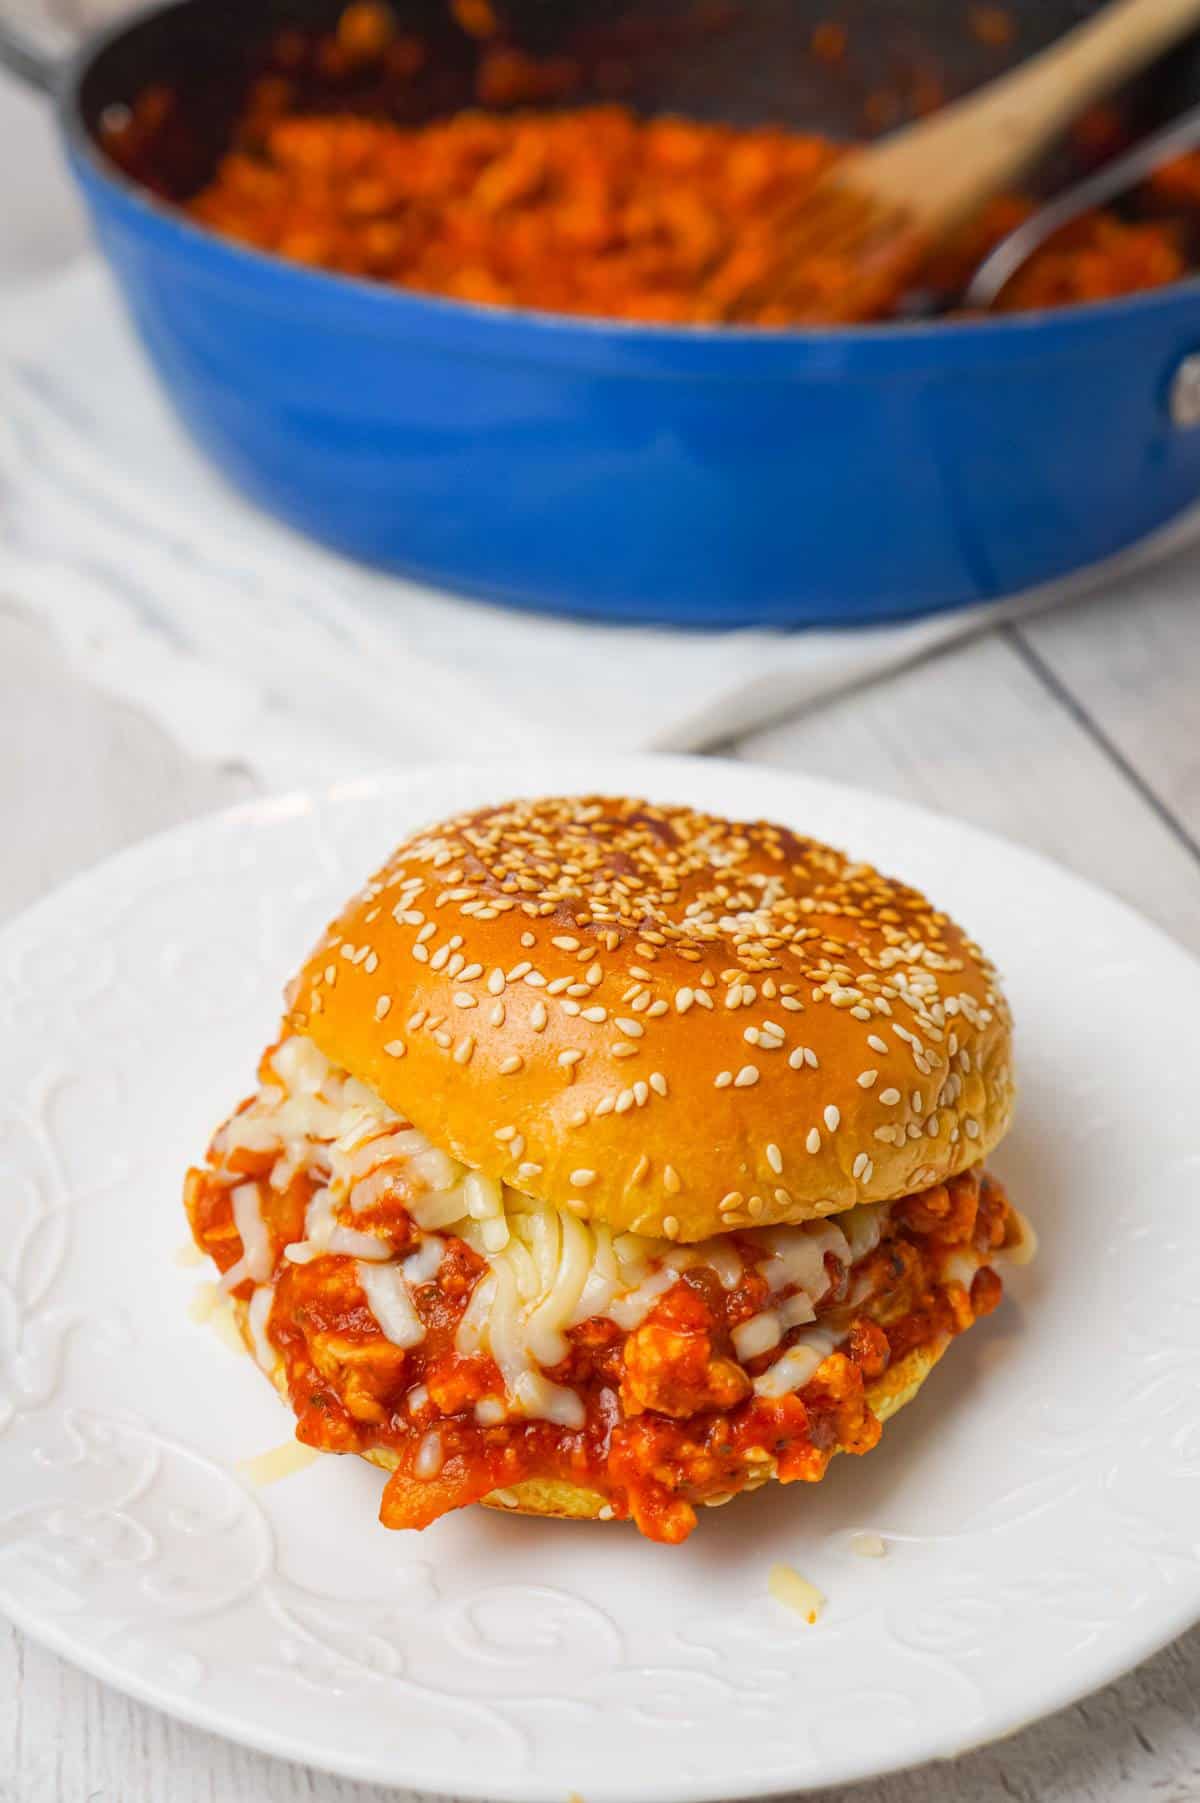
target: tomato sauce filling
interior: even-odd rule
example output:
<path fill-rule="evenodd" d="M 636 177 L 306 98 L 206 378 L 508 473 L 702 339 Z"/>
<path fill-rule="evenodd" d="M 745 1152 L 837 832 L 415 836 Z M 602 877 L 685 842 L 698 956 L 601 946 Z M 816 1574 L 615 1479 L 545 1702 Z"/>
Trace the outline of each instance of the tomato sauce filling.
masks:
<path fill-rule="evenodd" d="M 934 251 L 894 218 L 867 224 L 844 194 L 821 184 L 845 147 L 822 137 L 777 126 L 735 126 L 667 115 L 642 117 L 618 101 L 571 105 L 582 72 L 569 56 L 533 56 L 504 40 L 502 20 L 468 33 L 484 40 L 475 77 L 475 105 L 414 124 L 414 101 L 433 80 L 430 46 L 379 0 L 354 0 L 327 34 L 285 30 L 266 48 L 215 163 L 180 91 L 156 81 L 100 121 L 100 143 L 120 169 L 226 238 L 305 265 L 416 291 L 484 304 L 659 323 L 773 327 L 892 318 L 921 290 L 939 311 L 954 308 L 972 271 L 991 247 L 1036 207 L 1027 195 L 1003 194 Z M 1200 159 L 1193 154 L 1156 173 L 1136 195 L 1134 218 L 1106 210 L 1076 221 L 1033 255 L 997 303 L 1003 311 L 1065 306 L 1163 287 L 1194 269 L 1200 216 Z M 1115 151 L 1127 135 L 1120 115 L 1100 108 L 1078 120 L 1071 135 L 1086 167 Z M 812 55 L 835 66 L 846 55 L 845 27 L 824 21 L 812 33 Z M 973 31 L 998 48 L 1007 44 L 1002 7 L 973 8 Z M 864 122 L 873 132 L 894 123 L 895 95 L 869 95 Z M 933 110 L 945 96 L 929 68 L 911 96 L 917 113 Z M 470 0 L 476 25 L 491 12 Z"/>
<path fill-rule="evenodd" d="M 675 1544 L 691 1533 L 698 1505 L 719 1503 L 768 1479 L 817 1482 L 836 1451 L 866 1453 L 881 1436 L 870 1388 L 913 1351 L 935 1352 L 999 1303 L 1003 1284 L 990 1262 L 997 1253 L 1020 1250 L 1026 1230 L 997 1180 L 978 1168 L 893 1203 L 879 1243 L 853 1264 L 825 1254 L 826 1291 L 815 1302 L 815 1327 L 830 1334 L 832 1347 L 801 1386 L 783 1395 L 763 1394 L 754 1384 L 806 1331 L 791 1328 L 771 1350 L 739 1360 L 732 1335 L 775 1301 L 748 1248 L 742 1279 L 729 1288 L 704 1264 L 685 1270 L 630 1331 L 602 1314 L 568 1327 L 566 1356 L 543 1375 L 581 1399 L 579 1426 L 505 1413 L 503 1377 L 489 1352 L 462 1353 L 455 1338 L 466 1307 L 488 1268 L 486 1258 L 454 1234 L 444 1235 L 437 1269 L 412 1291 L 420 1342 L 402 1347 L 384 1333 L 363 1289 L 361 1261 L 338 1251 L 292 1260 L 322 1175 L 302 1168 L 280 1176 L 275 1154 L 242 1149 L 189 1174 L 185 1199 L 196 1243 L 219 1266 L 235 1299 L 248 1302 L 261 1282 L 274 1286 L 265 1331 L 296 1414 L 298 1439 L 323 1451 L 377 1454 L 391 1468 L 379 1514 L 389 1528 L 423 1528 L 453 1509 L 505 1492 L 531 1480 L 565 1482 L 600 1497 L 605 1518 L 631 1519 L 649 1539 Z M 395 1255 L 422 1243 L 399 1185 L 354 1214 L 354 1228 L 384 1232 Z M 234 1193 L 244 1183 L 257 1183 L 264 1242 L 257 1247 L 258 1274 L 241 1274 L 249 1252 L 235 1222 Z"/>

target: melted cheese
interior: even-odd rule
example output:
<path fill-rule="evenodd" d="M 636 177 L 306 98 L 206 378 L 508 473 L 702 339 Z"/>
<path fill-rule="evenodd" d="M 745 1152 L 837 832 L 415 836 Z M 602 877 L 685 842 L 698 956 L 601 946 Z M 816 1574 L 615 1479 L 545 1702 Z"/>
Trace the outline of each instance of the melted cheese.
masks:
<path fill-rule="evenodd" d="M 247 1324 L 256 1362 L 269 1374 L 273 1371 L 276 1361 L 276 1353 L 267 1336 L 267 1327 L 274 1299 L 274 1285 L 259 1285 L 251 1299 L 247 1313 Z"/>
<path fill-rule="evenodd" d="M 231 1191 L 231 1205 L 234 1222 L 243 1246 L 243 1256 L 224 1275 L 221 1281 L 224 1288 L 229 1292 L 248 1277 L 258 1284 L 268 1281 L 273 1274 L 274 1260 L 271 1237 L 261 1213 L 261 1195 L 258 1183 L 247 1182 L 238 1185 Z"/>
<path fill-rule="evenodd" d="M 440 1435 L 436 1429 L 428 1432 L 424 1435 L 419 1445 L 413 1467 L 415 1474 L 419 1479 L 430 1480 L 441 1473 L 445 1457 L 444 1446 Z"/>
<path fill-rule="evenodd" d="M 1018 1209 L 1010 1208 L 1020 1231 L 1020 1238 L 1013 1245 L 1005 1247 L 1000 1255 L 1014 1266 L 1023 1266 L 1029 1264 L 1036 1257 L 1038 1245 L 1036 1233 L 1027 1218 Z"/>
<path fill-rule="evenodd" d="M 352 1258 L 368 1305 L 386 1338 L 405 1349 L 425 1338 L 415 1292 L 434 1278 L 444 1253 L 443 1229 L 466 1241 L 487 1263 L 456 1332 L 459 1353 L 489 1353 L 502 1373 L 504 1396 L 484 1399 L 475 1411 L 482 1421 L 514 1414 L 582 1427 L 584 1411 L 579 1395 L 544 1375 L 568 1355 L 568 1330 L 593 1317 L 608 1317 L 626 1332 L 634 1332 L 685 1271 L 707 1266 L 730 1291 L 757 1267 L 771 1291 L 771 1305 L 733 1331 L 735 1351 L 743 1361 L 759 1358 L 779 1347 L 796 1328 L 810 1324 L 830 1287 L 830 1257 L 847 1266 L 876 1246 L 887 1222 L 887 1204 L 860 1208 L 832 1220 L 761 1229 L 687 1245 L 612 1230 L 521 1194 L 461 1165 L 386 1106 L 365 1086 L 334 1068 L 311 1042 L 293 1037 L 274 1051 L 258 1096 L 217 1135 L 217 1154 L 243 1148 L 276 1155 L 269 1182 L 280 1189 L 301 1169 L 318 1180 L 306 1214 L 304 1238 L 284 1250 L 294 1264 L 332 1253 Z M 259 1185 L 247 1182 L 233 1190 L 233 1207 L 245 1255 L 225 1280 L 228 1287 L 247 1275 L 264 1285 L 271 1276 L 271 1239 L 261 1217 Z M 835 1341 L 815 1327 L 781 1354 L 754 1383 L 759 1395 L 780 1396 L 805 1385 Z M 385 1233 L 362 1232 L 338 1216 L 358 1214 L 394 1192 L 421 1233 L 416 1247 L 398 1259 Z"/>
<path fill-rule="evenodd" d="M 372 1313 L 386 1338 L 396 1346 L 407 1349 L 419 1344 L 425 1338 L 425 1329 L 413 1304 L 402 1265 L 370 1263 L 359 1260 L 356 1265 L 356 1273 Z"/>
<path fill-rule="evenodd" d="M 808 1333 L 803 1335 L 754 1381 L 755 1392 L 762 1397 L 777 1398 L 802 1388 L 810 1381 L 823 1361 L 835 1349 L 835 1341 L 832 1335 L 823 1329 L 814 1328 Z"/>
<path fill-rule="evenodd" d="M 263 1487 L 277 1482 L 306 1468 L 322 1456 L 319 1451 L 294 1440 L 249 1459 L 238 1462 L 237 1468 L 255 1487 Z"/>
<path fill-rule="evenodd" d="M 768 1578 L 768 1591 L 773 1599 L 802 1616 L 810 1625 L 815 1624 L 824 1608 L 826 1600 L 822 1593 L 789 1564 L 777 1563 L 771 1566 Z"/>

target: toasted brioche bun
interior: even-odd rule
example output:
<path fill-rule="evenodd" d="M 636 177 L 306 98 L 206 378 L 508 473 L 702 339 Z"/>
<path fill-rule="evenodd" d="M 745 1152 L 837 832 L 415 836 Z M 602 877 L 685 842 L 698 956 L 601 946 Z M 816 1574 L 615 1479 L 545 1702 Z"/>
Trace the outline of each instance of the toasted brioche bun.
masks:
<path fill-rule="evenodd" d="M 691 810 L 611 797 L 516 802 L 462 816 L 409 838 L 331 926 L 290 990 L 286 1030 L 309 1035 L 324 1052 L 461 1161 L 532 1196 L 617 1228 L 690 1242 L 748 1225 L 803 1221 L 912 1192 L 972 1166 L 1002 1137 L 1011 1111 L 1010 1016 L 991 967 L 976 946 L 921 894 L 825 846 L 768 823 L 738 825 Z"/>
<path fill-rule="evenodd" d="M 598 1492 L 560 1480 L 534 1479 L 482 1498 L 483 1505 L 503 1512 L 563 1519 L 599 1520 L 608 1500 Z M 912 1350 L 866 1388 L 867 1402 L 883 1424 L 913 1400 L 951 1342 L 948 1336 Z M 248 1304 L 235 1298 L 232 1304 L 237 1325 L 248 1350 L 253 1358 L 255 1349 L 249 1327 Z M 388 1473 L 399 1463 L 397 1454 L 388 1448 L 373 1448 L 360 1455 Z M 291 1407 L 283 1362 L 278 1360 L 270 1376 L 283 1401 Z"/>

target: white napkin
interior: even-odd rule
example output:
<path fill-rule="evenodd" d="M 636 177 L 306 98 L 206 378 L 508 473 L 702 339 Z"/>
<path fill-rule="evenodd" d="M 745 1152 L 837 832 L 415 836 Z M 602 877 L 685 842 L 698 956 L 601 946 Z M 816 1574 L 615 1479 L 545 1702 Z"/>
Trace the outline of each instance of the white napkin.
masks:
<path fill-rule="evenodd" d="M 917 657 L 1018 607 L 1043 605 L 1080 585 L 895 627 L 838 631 L 699 633 L 585 624 L 502 610 L 368 570 L 309 543 L 242 501 L 190 446 L 161 398 L 102 266 L 91 256 L 4 303 L 0 384 L 0 584 L 49 623 L 83 674 L 150 712 L 194 754 L 243 762 L 267 788 L 333 780 L 402 758 L 491 756 L 542 748 L 685 749 L 709 746 Z"/>

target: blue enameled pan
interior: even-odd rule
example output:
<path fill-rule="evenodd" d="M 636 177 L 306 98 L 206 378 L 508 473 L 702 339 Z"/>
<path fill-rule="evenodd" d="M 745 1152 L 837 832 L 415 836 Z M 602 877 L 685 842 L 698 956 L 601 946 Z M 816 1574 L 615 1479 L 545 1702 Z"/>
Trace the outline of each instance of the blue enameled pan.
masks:
<path fill-rule="evenodd" d="M 1128 546 L 1200 497 L 1200 430 L 1175 422 L 1167 399 L 1180 362 L 1200 349 L 1200 286 L 1194 281 L 1128 300 L 1039 315 L 827 331 L 687 329 L 558 318 L 427 298 L 295 266 L 213 236 L 128 180 L 97 146 L 98 121 L 154 80 L 211 97 L 218 76 L 235 88 L 249 39 L 288 19 L 330 23 L 339 0 L 170 0 L 99 36 L 52 78 L 65 144 L 102 247 L 161 382 L 191 436 L 242 492 L 298 529 L 354 557 L 502 603 L 631 620 L 716 625 L 878 622 L 985 600 L 1055 579 Z M 659 18 L 662 32 L 625 32 L 637 104 L 844 131 L 859 122 L 865 95 L 933 57 L 952 91 L 998 68 L 996 52 L 972 43 L 956 4 L 919 0 L 857 8 L 848 69 L 820 68 L 804 55 L 813 21 L 832 10 L 788 0 L 747 0 L 685 13 L 677 0 L 590 9 L 608 28 Z M 467 100 L 474 46 L 426 1 L 399 7 L 430 28 L 439 67 L 428 79 L 428 111 Z M 591 14 L 572 0 L 513 0 L 506 12 L 540 46 L 580 30 Z M 1016 7 L 1025 50 L 1062 29 L 1079 10 L 1062 0 Z M 1192 72 L 1187 56 L 1158 76 L 1162 106 L 1180 104 Z"/>

